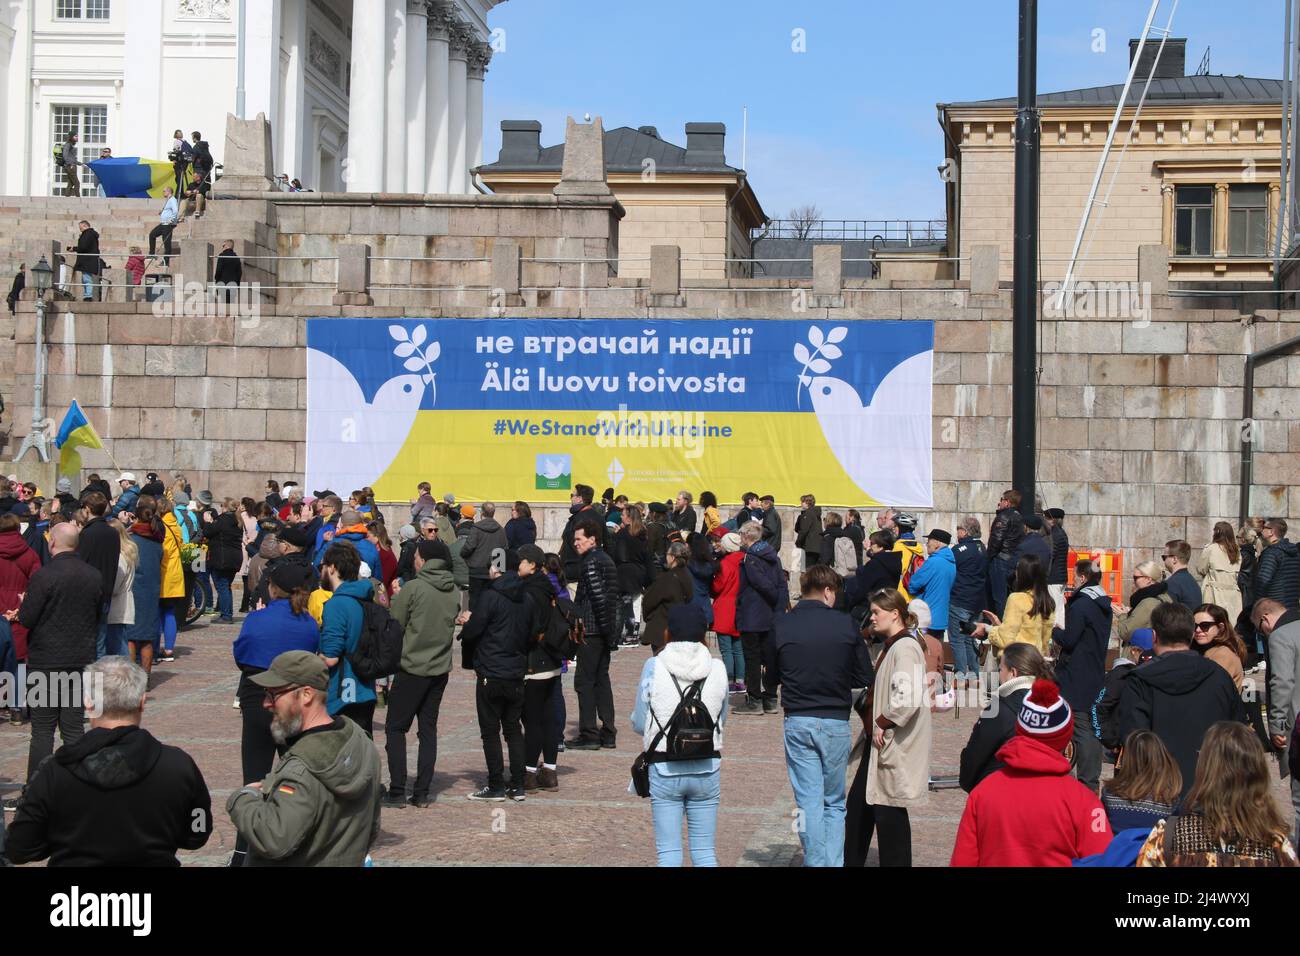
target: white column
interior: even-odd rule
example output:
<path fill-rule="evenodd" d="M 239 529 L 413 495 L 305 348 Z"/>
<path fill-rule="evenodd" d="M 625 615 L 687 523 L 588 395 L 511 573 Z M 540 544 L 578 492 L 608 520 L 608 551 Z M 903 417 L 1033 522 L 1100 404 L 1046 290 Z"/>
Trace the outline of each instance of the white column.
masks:
<path fill-rule="evenodd" d="M 283 46 L 288 54 L 288 62 L 283 101 L 284 107 L 279 138 L 281 145 L 280 172 L 289 172 L 290 178 L 300 178 L 313 188 L 320 188 L 309 178 L 313 174 L 304 152 L 304 128 L 307 124 L 305 93 L 305 65 L 308 55 L 305 0 L 283 0 L 285 6 L 282 14 Z"/>
<path fill-rule="evenodd" d="M 345 176 L 346 189 L 350 192 L 382 192 L 384 188 L 384 148 L 386 99 L 385 94 L 385 18 L 386 0 L 353 0 L 351 85 L 349 106 L 348 155 Z"/>
<path fill-rule="evenodd" d="M 280 124 L 279 108 L 280 100 L 280 52 L 282 0 L 268 0 L 255 11 L 251 4 L 247 21 L 246 90 L 246 116 L 251 119 L 263 112 L 271 125 L 274 137 Z M 129 101 L 135 94 L 128 81 L 123 96 Z M 133 18 L 133 22 L 153 23 L 162 21 L 140 20 Z M 281 166 L 281 157 L 275 156 L 275 162 Z M 276 173 L 286 171 L 281 167 Z"/>
<path fill-rule="evenodd" d="M 427 188 L 426 142 L 427 136 L 427 65 L 428 59 L 427 6 L 425 0 L 411 0 L 407 7 L 406 120 L 406 187 L 408 192 L 425 193 Z"/>
<path fill-rule="evenodd" d="M 406 104 L 407 80 L 407 0 L 387 0 L 386 14 L 385 49 L 387 72 L 385 159 L 385 192 L 402 193 L 406 191 L 406 153 L 407 127 Z"/>
<path fill-rule="evenodd" d="M 468 59 L 472 37 L 467 28 L 460 26 L 453 33 L 450 46 L 447 92 L 449 107 L 448 177 L 448 191 L 454 194 L 465 194 L 468 160 L 467 141 L 467 101 Z"/>
<path fill-rule="evenodd" d="M 17 29 L 23 25 L 22 7 L 10 7 L 8 13 L 0 13 L 0 129 L 5 130 L 10 143 L 18 142 L 19 148 L 4 149 L 5 156 L 0 161 L 0 195 L 16 195 L 24 191 L 18 186 L 21 175 L 21 159 L 26 145 L 19 126 L 25 113 L 16 111 L 10 101 L 14 84 L 10 76 L 19 57 L 18 45 L 26 46 L 25 35 L 19 34 Z"/>
<path fill-rule="evenodd" d="M 471 194 L 475 192 L 472 170 L 482 164 L 484 79 L 492 53 L 491 47 L 487 43 L 479 42 L 474 44 L 468 63 L 466 109 L 466 119 L 467 163 L 465 177 L 465 192 Z"/>
<path fill-rule="evenodd" d="M 162 42 L 163 0 L 142 0 L 131 8 L 131 15 L 127 21 L 123 55 L 123 88 L 122 129 L 117 131 L 118 155 L 148 157 L 166 155 L 174 128 L 161 129 Z M 38 127 L 37 134 L 38 140 L 43 135 Z"/>
<path fill-rule="evenodd" d="M 429 193 L 447 194 L 450 190 L 448 180 L 450 113 L 448 90 L 450 29 L 453 21 L 449 5 L 445 3 L 435 3 L 429 8 L 426 83 L 427 109 L 426 142 L 427 183 L 426 188 Z"/>

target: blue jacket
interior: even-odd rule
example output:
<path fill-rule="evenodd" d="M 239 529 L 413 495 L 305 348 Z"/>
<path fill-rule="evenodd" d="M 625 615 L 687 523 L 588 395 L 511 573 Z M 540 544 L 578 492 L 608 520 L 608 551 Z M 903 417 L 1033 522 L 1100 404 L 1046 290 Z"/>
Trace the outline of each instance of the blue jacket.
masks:
<path fill-rule="evenodd" d="M 369 580 L 343 581 L 323 608 L 320 644 L 320 653 L 328 658 L 339 658 L 339 663 L 331 670 L 327 694 L 327 710 L 333 716 L 348 704 L 367 702 L 377 700 L 373 682 L 361 682 L 353 673 L 348 655 L 356 650 L 364 623 L 364 613 L 360 602 L 373 600 L 373 588 Z M 340 694 L 341 685 L 347 690 L 344 694 Z"/>
<path fill-rule="evenodd" d="M 338 515 L 329 521 L 322 521 L 317 530 L 312 560 L 315 567 L 319 570 L 325 550 L 332 541 L 325 541 L 325 534 L 336 530 L 338 519 Z"/>
<path fill-rule="evenodd" d="M 952 549 L 956 566 L 956 576 L 948 605 L 970 611 L 977 615 L 985 609 L 989 569 L 987 554 L 984 544 L 979 538 L 966 537 L 953 544 Z"/>
<path fill-rule="evenodd" d="M 372 577 L 380 579 L 382 575 L 382 568 L 378 550 L 365 534 L 358 532 L 352 532 L 339 535 L 335 535 L 332 542 L 347 541 L 354 545 L 363 561 L 370 567 Z"/>
<path fill-rule="evenodd" d="M 134 508 L 140 494 L 140 487 L 134 484 L 123 491 L 111 509 L 111 513 L 114 517 L 124 512 L 131 513 Z"/>
<path fill-rule="evenodd" d="M 1151 829 L 1145 828 L 1126 829 L 1116 834 L 1104 852 L 1074 860 L 1071 866 L 1080 867 L 1131 867 L 1135 866 L 1139 852 L 1151 834 Z"/>
<path fill-rule="evenodd" d="M 293 615 L 289 599 L 277 599 L 263 609 L 251 612 L 244 620 L 233 646 L 234 659 L 239 666 L 266 670 L 276 656 L 286 651 L 303 650 L 314 654 L 319 650 L 320 634 L 314 619 L 307 613 Z"/>
<path fill-rule="evenodd" d="M 788 584 L 777 553 L 769 544 L 759 541 L 747 550 L 740 566 L 740 586 L 737 605 L 736 626 L 742 632 L 764 632 L 770 630 L 777 614 L 785 612 L 789 607 Z"/>
<path fill-rule="evenodd" d="M 908 592 L 914 598 L 922 598 L 931 609 L 931 630 L 946 630 L 948 625 L 948 613 L 950 596 L 957 573 L 956 561 L 951 548 L 942 548 L 929 556 L 915 572 L 908 585 Z"/>
<path fill-rule="evenodd" d="M 132 593 L 135 611 L 134 623 L 126 626 L 124 640 L 141 644 L 154 642 L 160 634 L 160 615 L 161 571 L 163 556 L 162 542 L 132 533 L 131 538 L 138 548 L 138 561 L 132 584 Z"/>

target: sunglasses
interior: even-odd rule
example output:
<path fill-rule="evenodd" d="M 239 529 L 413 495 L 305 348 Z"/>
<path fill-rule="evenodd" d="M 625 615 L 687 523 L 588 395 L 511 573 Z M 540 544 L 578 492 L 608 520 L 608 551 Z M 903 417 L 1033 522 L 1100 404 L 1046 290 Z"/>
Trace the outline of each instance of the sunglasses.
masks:
<path fill-rule="evenodd" d="M 273 707 L 279 698 L 302 688 L 299 686 L 291 686 L 277 689 L 267 689 L 263 699 Z"/>
<path fill-rule="evenodd" d="M 1197 621 L 1194 625 L 1196 631 L 1201 632 L 1207 632 L 1212 628 L 1216 627 L 1217 623 L 1213 621 Z"/>

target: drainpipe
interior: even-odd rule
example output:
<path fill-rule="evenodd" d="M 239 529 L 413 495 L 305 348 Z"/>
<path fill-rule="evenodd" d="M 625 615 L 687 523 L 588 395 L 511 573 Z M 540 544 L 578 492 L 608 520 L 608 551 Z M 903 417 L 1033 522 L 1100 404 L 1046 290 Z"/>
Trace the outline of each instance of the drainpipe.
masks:
<path fill-rule="evenodd" d="M 1239 490 L 1239 527 L 1244 527 L 1249 516 L 1251 487 L 1253 482 L 1253 447 L 1256 436 L 1253 417 L 1255 368 L 1300 349 L 1300 335 L 1283 341 L 1273 346 L 1246 356 L 1244 365 L 1241 450 L 1241 468 Z"/>

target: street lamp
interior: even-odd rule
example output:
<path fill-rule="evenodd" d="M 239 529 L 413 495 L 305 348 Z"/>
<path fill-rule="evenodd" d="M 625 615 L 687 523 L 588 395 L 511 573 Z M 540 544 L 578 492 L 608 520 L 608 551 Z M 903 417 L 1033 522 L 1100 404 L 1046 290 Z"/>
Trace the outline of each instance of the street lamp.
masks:
<path fill-rule="evenodd" d="M 36 303 L 37 317 L 35 335 L 34 379 L 32 421 L 31 427 L 16 458 L 20 461 L 29 449 L 34 449 L 41 463 L 49 462 L 49 452 L 45 427 L 44 392 L 46 363 L 44 333 L 46 314 L 46 294 L 53 284 L 53 271 L 46 258 L 42 257 L 31 270 L 36 293 Z"/>

